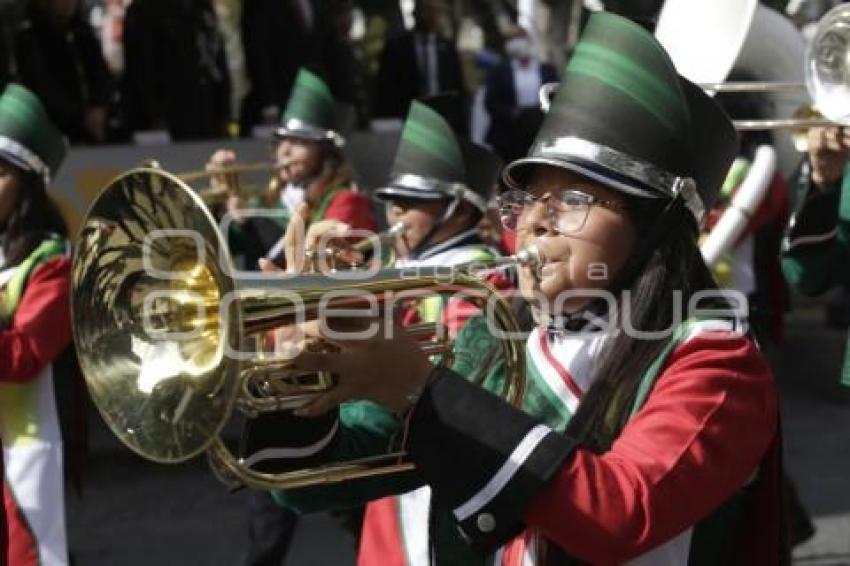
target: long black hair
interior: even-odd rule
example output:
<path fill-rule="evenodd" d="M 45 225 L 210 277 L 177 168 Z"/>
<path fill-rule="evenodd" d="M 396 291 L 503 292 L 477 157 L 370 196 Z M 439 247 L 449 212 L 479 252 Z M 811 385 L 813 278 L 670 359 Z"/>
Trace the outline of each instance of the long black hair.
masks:
<path fill-rule="evenodd" d="M 7 266 L 14 266 L 22 261 L 46 238 L 53 234 L 65 237 L 68 233 L 67 224 L 58 208 L 48 195 L 43 177 L 34 172 L 16 167 L 19 173 L 20 185 L 12 212 L 4 225 L 0 227 L 0 246 Z"/>
<path fill-rule="evenodd" d="M 629 209 L 638 237 L 635 252 L 614 283 L 614 289 L 631 291 L 621 295 L 618 307 L 622 315 L 626 300 L 630 311 L 629 321 L 634 329 L 649 332 L 658 332 L 670 329 L 678 317 L 674 301 L 686 307 L 694 293 L 718 288 L 698 248 L 695 224 L 681 200 L 667 201 L 660 199 L 629 199 Z M 567 430 L 588 449 L 599 452 L 606 451 L 628 420 L 643 375 L 668 344 L 669 332 L 665 338 L 653 339 L 639 338 L 621 330 L 604 347 L 596 373 L 597 377 L 580 405 Z M 676 297 L 676 291 L 681 292 L 681 298 Z"/>

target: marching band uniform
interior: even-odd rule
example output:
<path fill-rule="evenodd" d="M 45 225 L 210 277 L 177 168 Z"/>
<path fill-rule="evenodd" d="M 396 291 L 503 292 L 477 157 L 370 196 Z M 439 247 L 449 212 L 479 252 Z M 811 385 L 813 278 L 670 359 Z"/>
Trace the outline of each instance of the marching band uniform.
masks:
<path fill-rule="evenodd" d="M 335 118 L 335 101 L 326 83 L 315 74 L 305 69 L 301 69 L 298 74 L 279 128 L 274 133 L 279 140 L 286 137 L 328 142 L 341 151 L 346 141 L 337 130 Z M 334 185 L 326 189 L 319 203 L 315 203 L 312 220 L 333 219 L 342 221 L 357 229 L 368 230 L 376 230 L 376 224 L 370 209 L 367 197 L 354 186 L 351 179 L 336 180 Z"/>
<path fill-rule="evenodd" d="M 536 561 L 536 533 L 521 531 L 522 523 L 545 526 L 545 535 L 586 563 L 622 563 L 628 556 L 633 564 L 730 563 L 743 552 L 757 563 L 776 563 L 762 553 L 775 535 L 775 516 L 749 514 L 753 523 L 734 517 L 744 506 L 771 496 L 778 461 L 775 428 L 776 401 L 771 392 L 771 372 L 737 321 L 714 320 L 686 321 L 641 381 L 646 396 L 630 408 L 633 416 L 607 455 L 597 455 L 572 445 L 570 439 L 549 431 L 564 431 L 592 382 L 592 367 L 607 337 L 602 333 L 572 336 L 540 327 L 529 336 L 526 348 L 526 394 L 522 407 L 531 417 L 501 405 L 477 386 L 456 377 L 470 378 L 486 365 L 496 344 L 483 318 L 470 319 L 455 343 L 456 359 L 452 372 L 437 378 L 412 414 L 408 450 L 423 473 L 445 484 L 460 484 L 468 491 L 450 507 L 435 499 L 431 516 L 426 497 L 403 499 L 388 513 L 388 499 L 378 500 L 381 520 L 365 530 L 358 564 L 428 564 L 432 551 L 438 564 L 559 564 L 554 547 L 548 550 L 552 562 Z M 398 436 L 400 424 L 395 416 L 367 402 L 342 405 L 341 423 L 344 433 L 327 456 L 338 462 L 382 450 Z M 413 472 L 391 479 L 361 480 L 338 487 L 306 488 L 275 494 L 279 501 L 302 512 L 347 506 L 422 484 L 424 478 Z M 481 384 L 486 391 L 502 392 L 503 378 L 500 363 Z M 704 519 L 721 492 L 729 499 L 714 514 Z M 524 496 L 540 491 L 531 507 L 523 510 Z M 376 548 L 369 536 L 397 543 Z M 729 435 L 746 436 L 733 446 L 722 439 Z M 732 403 L 727 397 L 729 387 L 738 389 L 739 399 Z M 763 424 L 749 413 L 775 415 Z M 765 455 L 758 481 L 749 481 Z M 575 462 L 554 473 L 571 455 Z M 750 532 L 757 527 L 767 530 L 767 534 Z"/>
<path fill-rule="evenodd" d="M 63 487 L 62 441 L 54 392 L 53 364 L 71 342 L 70 303 L 70 247 L 64 239 L 54 234 L 45 234 L 42 240 L 24 260 L 14 265 L 6 265 L 0 256 L 0 435 L 5 463 L 4 499 L 10 546 L 2 562 L 19 566 L 68 564 Z M 0 100 L 0 157 L 22 168 L 43 175 L 46 181 L 56 172 L 67 151 L 65 139 L 49 120 L 39 100 L 29 91 L 18 85 L 9 85 Z"/>
<path fill-rule="evenodd" d="M 443 103 L 447 98 L 434 97 L 428 102 L 414 102 L 411 106 L 391 173 L 389 185 L 374 190 L 375 199 L 389 204 L 396 200 L 410 200 L 424 202 L 444 201 L 445 207 L 440 216 L 436 218 L 429 232 L 414 250 L 396 260 L 394 267 L 414 271 L 419 267 L 452 266 L 467 262 L 491 260 L 499 256 L 499 252 L 484 242 L 477 231 L 477 222 L 472 222 L 463 230 L 437 243 L 433 239 L 439 230 L 459 212 L 462 202 L 471 205 L 480 216 L 486 213 L 487 199 L 496 183 L 501 162 L 493 153 L 471 142 L 456 139 L 450 124 L 442 111 L 450 112 Z M 439 319 L 447 327 L 450 336 L 454 336 L 469 316 L 478 311 L 466 302 L 451 300 L 447 305 L 438 297 L 422 299 L 416 309 L 408 310 L 403 317 L 404 326 L 424 321 L 434 322 Z M 512 284 L 500 273 L 492 273 L 486 278 L 498 288 L 508 288 Z M 418 140 L 424 131 L 429 137 L 425 143 Z"/>
<path fill-rule="evenodd" d="M 316 74 L 302 68 L 298 74 L 287 105 L 275 134 L 278 139 L 293 138 L 327 143 L 332 145 L 338 152 L 345 146 L 345 139 L 338 133 L 335 123 L 335 103 L 328 87 Z M 233 222 L 228 236 L 231 248 L 246 255 L 246 265 L 256 266 L 257 253 L 261 250 L 266 257 L 273 259 L 282 254 L 282 236 L 288 223 L 298 205 L 305 200 L 306 187 L 288 184 L 282 188 L 279 199 L 273 205 L 273 209 L 280 215 L 273 218 L 251 218 L 242 223 Z M 313 203 L 310 222 L 326 219 L 339 220 L 358 230 L 376 230 L 376 223 L 366 195 L 358 190 L 350 178 L 343 176 L 331 180 L 330 186 L 324 188 L 319 202 Z"/>
<path fill-rule="evenodd" d="M 326 83 L 314 73 L 302 68 L 297 75 L 275 136 L 280 140 L 291 138 L 330 144 L 329 152 L 341 152 L 346 142 L 337 130 L 334 99 Z M 275 217 L 250 217 L 243 222 L 231 222 L 228 237 L 230 248 L 242 256 L 246 267 L 250 269 L 256 268 L 259 257 L 275 260 L 283 256 L 283 234 L 298 205 L 306 199 L 307 187 L 286 184 L 271 208 L 279 214 Z M 294 531 L 295 519 L 288 511 L 275 506 L 266 493 L 256 492 L 249 495 L 249 547 L 243 563 L 252 566 L 281 562 L 286 554 Z M 328 186 L 322 188 L 319 202 L 313 204 L 309 223 L 332 218 L 346 223 L 354 229 L 375 231 L 376 225 L 367 197 L 359 191 L 345 172 L 331 179 Z M 328 155 L 322 169 L 337 156 Z M 345 169 L 345 164 L 339 162 L 337 170 Z"/>
<path fill-rule="evenodd" d="M 474 144 L 456 140 L 442 116 L 415 101 L 411 106 L 388 185 L 374 190 L 376 198 L 391 203 L 394 199 L 445 200 L 446 208 L 431 230 L 432 235 L 457 211 L 460 202 L 471 204 L 482 216 L 486 213 L 487 199 L 496 183 L 501 163 L 495 155 Z M 372 501 L 367 504 L 360 544 L 358 564 L 405 564 L 391 559 L 402 546 L 413 552 L 417 544 L 428 540 L 430 493 L 429 487 L 421 487 L 413 491 Z M 475 222 L 464 230 L 440 242 L 424 241 L 410 255 L 398 258 L 394 267 L 413 271 L 420 267 L 448 267 L 468 262 L 481 262 L 497 258 L 500 253 L 482 241 Z M 422 322 L 440 322 L 447 330 L 449 337 L 455 337 L 470 317 L 479 314 L 479 309 L 470 303 L 459 299 L 434 296 L 417 301 L 415 308 L 406 309 L 402 317 L 402 324 L 406 326 Z M 491 273 L 486 279 L 498 289 L 510 288 L 511 282 L 501 273 Z M 453 172 L 435 162 L 435 155 L 452 156 Z M 416 144 L 417 137 L 427 130 L 432 135 L 428 144 Z M 427 544 L 417 551 L 427 554 Z"/>
<path fill-rule="evenodd" d="M 500 163 L 497 157 L 483 148 L 457 140 L 448 123 L 439 113 L 423 103 L 414 102 L 404 127 L 388 185 L 374 190 L 376 199 L 389 203 L 396 199 L 445 202 L 445 208 L 440 217 L 436 218 L 430 232 L 414 250 L 396 260 L 395 268 L 409 270 L 413 275 L 418 267 L 449 266 L 472 261 L 484 261 L 497 257 L 499 253 L 481 240 L 474 227 L 474 223 L 442 241 L 436 243 L 432 236 L 465 206 L 471 206 L 482 215 L 486 207 L 486 198 L 497 179 Z M 292 418 L 284 414 L 262 415 L 248 425 L 242 456 L 249 464 L 263 470 L 291 463 L 291 458 L 277 456 L 287 452 L 278 448 L 267 450 L 267 446 L 279 446 L 278 438 L 280 426 L 269 427 L 267 423 Z M 415 308 L 401 305 L 403 323 L 407 325 L 423 322 L 439 322 L 445 326 L 450 336 L 454 336 L 466 320 L 478 313 L 478 309 L 464 301 L 452 299 L 446 302 L 438 295 L 414 302 Z M 304 443 L 298 450 L 309 452 L 324 442 L 325 436 L 333 425 L 324 426 L 292 427 L 300 432 L 295 436 Z M 501 290 L 513 284 L 499 272 L 488 275 L 489 282 Z"/>
<path fill-rule="evenodd" d="M 818 295 L 837 285 L 850 281 L 850 249 L 847 244 L 850 239 L 850 166 L 845 167 L 842 180 L 836 182 L 826 191 L 817 190 L 812 184 L 810 164 L 806 161 L 801 167 L 797 183 L 797 194 L 801 195 L 797 209 L 792 217 L 789 230 L 783 243 L 783 271 L 789 283 L 805 295 Z M 848 340 L 841 377 L 841 383 L 850 387 L 850 342 Z"/>
<path fill-rule="evenodd" d="M 351 504 L 427 484 L 433 496 L 427 535 L 419 530 L 408 535 L 430 538 L 412 555 L 408 546 L 369 562 L 384 564 L 707 564 L 775 564 L 779 562 L 779 457 L 778 412 L 771 372 L 740 319 L 693 316 L 674 327 L 672 336 L 641 377 L 634 402 L 605 405 L 605 422 L 626 424 L 611 430 L 608 447 L 598 451 L 583 445 L 568 424 L 593 387 L 608 333 L 571 333 L 560 326 L 542 326 L 530 334 L 526 347 L 526 392 L 519 410 L 491 393 L 501 391 L 504 379 L 499 365 L 487 372 L 494 340 L 483 319 L 473 319 L 459 332 L 454 368 L 436 368 L 403 422 L 400 417 L 367 401 L 343 404 L 338 429 L 323 451 L 334 462 L 384 451 L 388 445 L 401 444 L 417 469 L 402 475 L 276 493 L 280 502 L 303 511 Z M 734 130 L 722 111 L 699 89 L 677 75 L 666 53 L 644 28 L 610 13 L 593 14 L 563 75 L 564 81 L 528 158 L 511 163 L 503 177 L 512 186 L 539 163 L 565 168 L 637 198 L 665 198 L 698 220 L 713 201 L 736 150 Z M 573 319 L 587 331 L 606 319 L 587 312 Z"/>
<path fill-rule="evenodd" d="M 632 407 L 610 406 L 612 422 L 630 417 L 605 452 L 590 451 L 541 411 L 520 412 L 446 370 L 437 370 L 409 417 L 407 449 L 418 470 L 475 548 L 494 549 L 528 530 L 550 541 L 548 550 L 592 563 L 680 564 L 685 563 L 777 563 L 779 547 L 777 406 L 770 369 L 738 321 L 694 319 L 686 320 L 642 378 Z M 565 80 L 529 157 L 511 164 L 504 175 L 511 185 L 535 164 L 552 164 L 580 173 L 615 190 L 646 196 L 665 194 L 682 200 L 697 220 L 714 199 L 735 151 L 734 133 L 728 119 L 700 89 L 678 77 L 662 48 L 641 27 L 609 13 L 594 14 L 564 73 Z M 593 344 L 576 345 L 566 338 L 564 354 L 547 355 L 545 339 L 536 352 L 533 333 L 526 351 L 530 360 L 559 361 L 564 371 L 554 372 L 538 365 L 563 392 L 559 396 L 572 414 L 569 391 L 580 402 L 588 382 L 566 352 L 578 350 L 577 361 L 592 356 Z M 448 470 L 444 461 L 463 461 L 463 467 Z M 659 169 L 673 177 L 661 182 Z M 514 541 L 505 550 L 517 552 Z"/>

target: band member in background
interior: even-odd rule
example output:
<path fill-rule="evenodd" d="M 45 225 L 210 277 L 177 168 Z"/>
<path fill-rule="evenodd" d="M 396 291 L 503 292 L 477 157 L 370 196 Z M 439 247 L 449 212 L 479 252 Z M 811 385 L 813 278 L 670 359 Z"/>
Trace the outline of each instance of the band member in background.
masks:
<path fill-rule="evenodd" d="M 128 127 L 131 132 L 150 130 L 167 130 L 172 140 L 210 139 L 225 136 L 231 115 L 231 83 L 224 41 L 213 2 L 209 0 L 135 0 L 128 5 L 124 21 L 123 39 L 125 67 L 122 83 L 122 99 Z"/>
<path fill-rule="evenodd" d="M 388 225 L 405 222 L 407 230 L 396 242 L 397 259 L 394 267 L 407 268 L 442 266 L 448 268 L 462 263 L 491 260 L 499 256 L 499 252 L 482 240 L 478 231 L 478 224 L 486 212 L 487 201 L 497 182 L 501 161 L 492 153 L 476 145 L 457 139 L 442 116 L 418 102 L 411 105 L 388 185 L 374 190 L 375 197 L 385 203 Z M 358 564 L 388 563 L 388 557 L 396 555 L 401 547 L 413 552 L 422 541 L 420 534 L 428 531 L 430 491 L 427 486 L 405 493 L 368 502 L 360 542 Z M 478 308 L 463 300 L 435 296 L 416 301 L 402 311 L 401 322 L 405 326 L 422 322 L 440 322 L 453 338 L 469 318 L 480 313 Z M 511 287 L 511 281 L 496 271 L 485 278 L 497 288 Z M 427 134 L 427 144 L 420 141 Z"/>
<path fill-rule="evenodd" d="M 732 245 L 731 249 L 712 267 L 718 285 L 746 294 L 749 301 L 749 320 L 751 328 L 769 360 L 774 349 L 783 346 L 785 337 L 784 316 L 789 306 L 788 290 L 782 272 L 779 250 L 788 222 L 789 212 L 788 185 L 781 172 L 774 170 L 763 198 L 751 215 L 747 213 L 744 232 Z M 761 146 L 774 146 L 773 135 L 768 131 L 739 131 L 740 150 L 725 179 L 717 202 L 710 212 L 703 226 L 703 233 L 708 237 L 726 210 L 737 196 L 737 192 L 747 181 L 753 169 L 759 171 L 756 155 Z M 799 496 L 788 471 L 783 469 L 783 498 L 788 514 L 785 522 L 790 546 L 797 546 L 814 536 L 815 527 Z M 760 119 L 764 117 L 771 105 L 763 94 L 721 93 L 715 97 L 732 120 Z M 729 81 L 755 81 L 749 73 L 732 71 Z"/>
<path fill-rule="evenodd" d="M 388 184 L 374 190 L 374 197 L 385 204 L 387 225 L 391 226 L 403 222 L 407 230 L 395 241 L 396 260 L 394 267 L 403 268 L 450 266 L 472 261 L 485 261 L 499 256 L 499 252 L 481 239 L 477 227 L 486 211 L 487 200 L 496 184 L 500 160 L 486 149 L 456 137 L 444 116 L 422 102 L 413 102 L 409 111 Z M 453 336 L 466 319 L 463 302 L 453 301 L 445 306 L 439 297 L 420 301 L 417 307 L 406 313 L 404 324 L 441 319 Z M 510 285 L 498 274 L 492 274 L 491 281 L 501 288 Z"/>
<path fill-rule="evenodd" d="M 485 211 L 487 199 L 496 183 L 501 163 L 497 157 L 486 149 L 457 138 L 446 119 L 437 111 L 422 102 L 413 102 L 408 115 L 387 185 L 374 190 L 375 197 L 386 204 L 387 225 L 405 224 L 406 230 L 395 242 L 396 268 L 447 267 L 468 262 L 485 261 L 497 257 L 499 252 L 482 242 L 476 228 Z M 399 537 L 399 509 L 404 508 L 407 515 L 414 514 L 427 523 L 427 513 L 419 513 L 428 501 L 427 487 L 414 492 L 370 502 L 367 508 L 361 536 L 360 562 L 370 564 L 395 551 L 400 545 L 412 543 L 407 537 Z M 286 429 L 293 419 L 290 413 L 273 413 L 249 421 L 243 439 L 243 459 L 260 470 L 269 471 L 287 466 L 291 460 L 275 456 L 281 446 L 276 439 L 281 429 Z M 466 301 L 454 299 L 444 301 L 441 296 L 435 295 L 402 305 L 403 323 L 409 325 L 425 322 L 440 323 L 453 337 L 469 317 L 479 314 L 478 308 Z M 321 223 L 308 230 L 306 248 L 310 247 L 324 235 L 332 233 L 335 241 L 345 238 L 349 232 L 337 223 Z M 485 277 L 497 288 L 509 287 L 512 282 L 501 273 L 491 273 Z M 317 425 L 298 428 L 316 440 L 327 434 L 327 429 Z M 287 265 L 296 265 L 302 246 L 287 246 Z M 307 437 L 298 440 L 309 444 Z M 333 426 L 333 418 L 326 423 Z M 376 423 L 381 426 L 381 415 Z"/>
<path fill-rule="evenodd" d="M 850 283 L 850 248 L 848 244 L 850 233 L 850 168 L 847 163 L 850 152 L 850 128 L 835 126 L 826 128 L 811 128 L 808 134 L 808 159 L 802 165 L 797 182 L 798 206 L 792 218 L 789 230 L 783 243 L 783 270 L 789 283 L 802 293 L 808 295 L 819 295 L 835 286 Z M 841 378 L 843 384 L 850 387 L 850 342 L 848 342 Z"/>
<path fill-rule="evenodd" d="M 622 563 L 639 557 L 643 563 L 780 563 L 778 407 L 771 373 L 730 297 L 719 293 L 697 247 L 698 223 L 714 201 L 738 147 L 729 117 L 702 90 L 677 75 L 670 59 L 652 35 L 638 25 L 611 13 L 593 13 L 562 76 L 564 80 L 528 157 L 509 164 L 503 175 L 511 190 L 499 195 L 503 222 L 518 234 L 519 246 L 537 245 L 542 265 L 520 270 L 520 289 L 537 313 L 538 325 L 526 342 L 526 391 L 520 409 L 491 393 L 502 390 L 503 376 L 498 366 L 477 384 L 493 341 L 486 319 L 469 320 L 457 339 L 457 351 L 465 352 L 452 369 L 433 367 L 416 342 L 397 326 L 364 340 L 338 340 L 340 354 L 301 353 L 293 362 L 300 371 L 330 371 L 338 378 L 335 387 L 295 414 L 313 420 L 343 402 L 339 428 L 322 455 L 338 461 L 380 451 L 395 439 L 417 468 L 406 475 L 277 493 L 283 503 L 303 510 L 351 503 L 428 484 L 433 492 L 425 544 L 426 555 L 400 552 L 381 561 L 390 564 L 428 563 L 505 564 Z M 326 319 L 334 331 L 361 330 L 375 320 Z M 692 300 L 714 310 L 693 312 Z M 682 317 L 671 298 L 682 300 Z"/>
<path fill-rule="evenodd" d="M 107 136 L 107 113 L 112 94 L 111 78 L 100 46 L 89 23 L 85 20 L 77 0 L 37 0 L 27 5 L 27 16 L 15 36 L 15 53 L 20 80 L 42 100 L 52 120 L 69 138 L 72 143 L 103 143 Z"/>
<path fill-rule="evenodd" d="M 16 566 L 68 564 L 64 504 L 62 441 L 54 389 L 70 376 L 59 371 L 58 365 L 71 344 L 70 299 L 70 253 L 65 222 L 45 191 L 67 153 L 67 142 L 61 133 L 49 120 L 44 108 L 34 94 L 20 85 L 10 84 L 0 98 L 0 436 L 3 444 L 5 513 L 9 531 L 9 550 L 0 562 Z"/>
<path fill-rule="evenodd" d="M 226 206 L 234 221 L 229 225 L 228 242 L 234 255 L 241 256 L 243 269 L 257 270 L 261 259 L 284 264 L 284 232 L 294 216 L 299 224 L 308 226 L 323 220 L 335 220 L 353 229 L 375 231 L 376 225 L 367 197 L 354 186 L 353 172 L 343 150 L 345 142 L 336 125 L 336 104 L 325 82 L 315 74 L 302 68 L 298 73 L 288 102 L 275 135 L 274 161 L 279 168 L 268 192 L 259 200 L 248 201 L 230 184 L 232 177 L 226 174 L 213 176 L 213 187 L 233 189 Z M 243 564 L 249 566 L 281 563 L 288 550 L 296 523 L 295 517 L 286 509 L 276 506 L 265 492 L 252 491 L 248 496 L 249 546 Z M 237 158 L 235 152 L 219 149 L 211 157 L 206 169 L 213 170 L 234 164 Z M 244 209 L 264 207 L 273 212 L 272 217 L 254 216 Z"/>
<path fill-rule="evenodd" d="M 279 168 L 268 194 L 264 196 L 264 202 L 249 203 L 236 192 L 228 199 L 227 207 L 234 220 L 230 226 L 229 241 L 235 253 L 243 255 L 245 269 L 257 269 L 257 260 L 263 256 L 274 261 L 283 259 L 283 235 L 287 224 L 302 204 L 307 204 L 300 212 L 307 224 L 324 219 L 338 220 L 355 229 L 376 230 L 376 224 L 367 197 L 356 188 L 351 167 L 343 152 L 345 141 L 335 126 L 335 102 L 326 84 L 316 74 L 301 68 L 276 134 L 277 140 L 274 147 L 274 161 Z M 233 151 L 219 150 L 212 155 L 206 168 L 213 170 L 235 163 L 236 155 Z M 269 207 L 276 212 L 275 218 L 252 217 L 241 211 L 249 205 Z M 227 187 L 228 176 L 223 174 L 213 181 Z"/>

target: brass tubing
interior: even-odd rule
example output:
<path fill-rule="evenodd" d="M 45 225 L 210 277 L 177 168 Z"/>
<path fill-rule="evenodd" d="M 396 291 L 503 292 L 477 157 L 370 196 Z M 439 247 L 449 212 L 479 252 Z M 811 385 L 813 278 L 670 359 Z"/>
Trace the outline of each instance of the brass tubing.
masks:
<path fill-rule="evenodd" d="M 198 180 L 208 178 L 214 175 L 235 175 L 252 173 L 275 172 L 288 166 L 290 163 L 281 164 L 277 164 L 269 162 L 256 162 L 258 163 L 235 164 L 209 170 L 198 170 L 188 171 L 176 174 L 176 177 L 185 182 L 189 182 Z"/>

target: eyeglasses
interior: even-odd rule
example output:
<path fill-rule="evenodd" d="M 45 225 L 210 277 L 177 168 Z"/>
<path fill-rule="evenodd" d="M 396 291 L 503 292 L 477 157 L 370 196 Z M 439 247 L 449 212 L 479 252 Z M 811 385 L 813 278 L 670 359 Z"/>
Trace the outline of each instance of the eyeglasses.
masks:
<path fill-rule="evenodd" d="M 592 195 L 576 190 L 563 190 L 554 194 L 550 192 L 538 197 L 521 190 L 511 190 L 503 193 L 497 197 L 501 221 L 505 229 L 514 232 L 538 203 L 542 203 L 545 208 L 546 215 L 557 233 L 564 234 L 574 233 L 583 229 L 592 206 L 599 206 L 620 212 L 626 208 L 622 203 L 598 198 Z"/>

